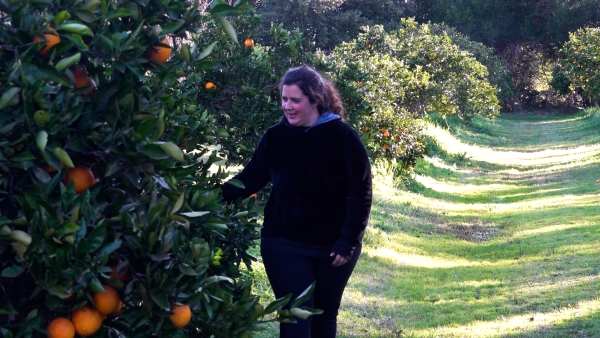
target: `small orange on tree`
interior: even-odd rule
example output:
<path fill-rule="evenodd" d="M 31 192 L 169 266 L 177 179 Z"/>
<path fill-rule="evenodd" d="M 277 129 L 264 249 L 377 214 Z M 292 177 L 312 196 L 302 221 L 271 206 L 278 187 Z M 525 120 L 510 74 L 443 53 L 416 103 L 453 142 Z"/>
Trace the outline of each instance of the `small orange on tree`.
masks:
<path fill-rule="evenodd" d="M 46 330 L 48 333 L 48 338 L 73 338 L 75 335 L 75 328 L 73 323 L 68 319 L 63 317 L 59 317 L 54 319 L 50 322 L 46 328 Z"/>
<path fill-rule="evenodd" d="M 164 45 L 170 46 L 168 47 L 156 45 L 153 46 L 150 52 L 149 56 L 149 60 L 158 61 L 156 62 L 162 63 L 166 63 L 169 58 L 171 55 L 171 49 L 169 41 L 167 37 L 166 37 L 160 42 Z"/>
<path fill-rule="evenodd" d="M 101 314 L 96 310 L 88 306 L 84 306 L 75 310 L 71 314 L 71 320 L 75 328 L 77 335 L 85 337 L 90 336 L 97 332 L 100 328 L 103 322 L 103 318 Z"/>
<path fill-rule="evenodd" d="M 216 86 L 213 82 L 209 81 L 208 81 L 205 86 L 205 87 L 207 90 L 211 90 L 216 88 Z"/>
<path fill-rule="evenodd" d="M 95 292 L 91 295 L 96 309 L 101 315 L 106 316 L 114 312 L 118 307 L 120 303 L 120 299 L 118 294 L 116 290 L 108 285 L 103 285 L 105 292 Z"/>
<path fill-rule="evenodd" d="M 245 40 L 244 45 L 247 47 L 253 47 L 254 43 L 254 41 L 253 40 L 248 38 L 248 39 Z"/>
<path fill-rule="evenodd" d="M 62 181 L 62 182 L 66 187 L 72 180 L 75 186 L 75 190 L 77 194 L 81 194 L 87 190 L 98 181 L 95 177 L 92 171 L 88 168 L 84 166 L 77 166 L 68 169 L 66 174 Z"/>
<path fill-rule="evenodd" d="M 50 25 L 46 28 L 52 32 L 43 34 L 46 43 L 43 48 L 39 51 L 42 56 L 47 57 L 51 48 L 57 44 L 61 42 L 60 36 L 58 34 Z M 36 36 L 33 39 L 34 42 L 45 42 L 40 37 Z"/>
<path fill-rule="evenodd" d="M 182 328 L 186 326 L 190 322 L 192 315 L 191 309 L 188 305 L 184 304 L 177 304 L 172 307 L 171 311 L 172 313 L 169 318 L 175 328 Z"/>
<path fill-rule="evenodd" d="M 131 276 L 130 275 L 129 268 L 126 264 L 122 269 L 119 269 L 118 265 L 111 266 L 112 272 L 108 275 L 112 278 L 119 280 L 124 283 L 128 282 L 129 281 Z"/>

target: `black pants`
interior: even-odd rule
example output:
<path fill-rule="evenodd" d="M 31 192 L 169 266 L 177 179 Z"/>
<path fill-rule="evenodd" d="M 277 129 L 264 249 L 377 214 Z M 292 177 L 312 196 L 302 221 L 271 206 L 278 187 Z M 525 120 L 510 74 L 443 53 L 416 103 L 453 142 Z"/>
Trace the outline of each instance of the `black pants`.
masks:
<path fill-rule="evenodd" d="M 279 238 L 262 238 L 261 243 L 261 254 L 267 275 L 276 298 L 281 298 L 292 292 L 292 301 L 316 280 L 315 289 L 310 299 L 302 305 L 317 309 L 323 310 L 323 314 L 311 316 L 304 320 L 298 318 L 298 323 L 280 323 L 280 338 L 336 338 L 337 317 L 344 289 L 355 266 L 361 251 L 361 245 L 357 246 L 351 260 L 341 267 L 332 267 L 333 257 L 330 257 L 331 247 L 327 246 L 310 246 Z"/>

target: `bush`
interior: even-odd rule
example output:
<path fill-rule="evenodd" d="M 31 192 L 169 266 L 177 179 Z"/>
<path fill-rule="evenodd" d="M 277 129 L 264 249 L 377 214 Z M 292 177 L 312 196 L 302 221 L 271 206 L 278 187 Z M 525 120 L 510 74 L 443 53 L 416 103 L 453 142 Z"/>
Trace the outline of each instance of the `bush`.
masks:
<path fill-rule="evenodd" d="M 600 28 L 583 28 L 569 34 L 569 41 L 564 44 L 560 51 L 562 55 L 562 60 L 561 64 L 565 75 L 571 83 L 569 88 L 573 91 L 580 89 L 583 96 L 593 100 L 600 100 Z"/>

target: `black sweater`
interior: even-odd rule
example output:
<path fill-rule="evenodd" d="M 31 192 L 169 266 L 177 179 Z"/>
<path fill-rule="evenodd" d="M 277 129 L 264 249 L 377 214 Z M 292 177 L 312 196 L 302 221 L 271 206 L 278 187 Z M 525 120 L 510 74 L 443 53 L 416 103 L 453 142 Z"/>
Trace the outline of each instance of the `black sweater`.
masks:
<path fill-rule="evenodd" d="M 372 177 L 369 159 L 360 139 L 355 131 L 339 119 L 319 124 L 309 128 L 291 126 L 284 116 L 281 122 L 269 128 L 261 139 L 249 163 L 234 178 L 244 183 L 245 188 L 241 189 L 226 183 L 222 189 L 224 200 L 229 203 L 240 197 L 245 198 L 261 189 L 269 182 L 273 182 L 273 187 L 264 210 L 262 237 L 280 237 L 307 244 L 332 246 L 332 251 L 346 257 L 351 257 L 355 248 L 361 241 L 368 222 L 372 200 Z"/>

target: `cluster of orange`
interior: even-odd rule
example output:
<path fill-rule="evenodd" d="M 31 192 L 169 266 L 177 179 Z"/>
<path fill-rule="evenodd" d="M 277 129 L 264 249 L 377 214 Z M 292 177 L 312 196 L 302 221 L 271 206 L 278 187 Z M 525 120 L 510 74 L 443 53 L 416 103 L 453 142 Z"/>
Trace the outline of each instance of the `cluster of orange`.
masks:
<path fill-rule="evenodd" d="M 114 288 L 108 285 L 103 285 L 105 292 L 93 292 L 92 297 L 94 308 L 86 305 L 71 312 L 71 319 L 60 317 L 53 319 L 49 324 L 46 329 L 48 333 L 48 338 L 74 338 L 76 334 L 83 337 L 91 336 L 101 328 L 103 321 L 108 315 L 117 316 L 120 314 L 125 305 Z M 176 303 L 171 309 L 172 314 L 168 317 L 174 327 L 179 329 L 184 327 L 191 321 L 192 315 L 191 309 L 188 305 Z M 119 274 L 118 269 L 118 265 L 111 267 L 112 271 L 109 276 L 114 279 L 120 280 L 124 283 L 130 280 L 130 276 L 129 269 L 126 265 Z M 74 298 L 71 294 L 65 301 Z"/>
<path fill-rule="evenodd" d="M 94 292 L 92 296 L 94 307 L 86 305 L 72 311 L 70 320 L 64 317 L 59 317 L 52 320 L 49 324 L 46 329 L 49 338 L 73 338 L 76 334 L 83 337 L 91 336 L 101 328 L 103 320 L 109 315 L 118 316 L 125 305 L 120 299 L 116 290 L 108 285 L 103 285 L 105 292 Z"/>

